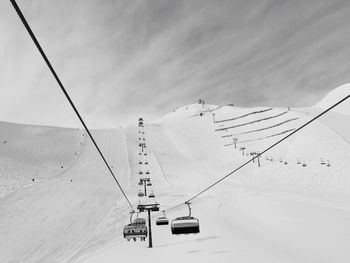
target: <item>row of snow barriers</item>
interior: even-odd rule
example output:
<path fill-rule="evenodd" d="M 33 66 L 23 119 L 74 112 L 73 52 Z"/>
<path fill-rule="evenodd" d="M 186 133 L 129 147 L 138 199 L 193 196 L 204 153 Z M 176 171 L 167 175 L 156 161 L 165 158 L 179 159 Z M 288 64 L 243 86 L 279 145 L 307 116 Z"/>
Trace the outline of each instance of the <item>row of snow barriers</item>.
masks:
<path fill-rule="evenodd" d="M 154 201 L 155 197 L 153 190 L 153 185 L 151 180 L 150 161 L 148 154 L 148 149 L 144 125 L 143 118 L 138 118 L 138 131 L 137 135 L 138 153 L 137 159 L 139 168 L 138 175 L 138 187 L 139 189 L 137 194 L 139 199 L 139 204 L 137 207 L 138 211 L 135 219 L 132 218 L 136 211 L 130 211 L 130 223 L 125 226 L 123 232 L 124 238 L 128 241 L 132 240 L 137 241 L 137 240 L 144 241 L 148 236 L 149 242 L 149 247 L 152 247 L 152 242 L 151 221 L 150 212 L 155 212 L 159 211 L 159 204 Z M 173 235 L 186 234 L 196 234 L 200 232 L 199 227 L 199 220 L 191 216 L 191 211 L 190 204 L 186 203 L 189 210 L 189 215 L 187 216 L 179 217 L 171 221 L 171 231 Z M 159 226 L 169 225 L 169 220 L 165 215 L 165 211 L 162 211 L 164 215 L 156 219 L 156 225 Z M 139 217 L 139 213 L 148 211 L 148 228 L 146 223 L 146 219 Z"/>
<path fill-rule="evenodd" d="M 233 133 L 229 134 L 225 133 L 221 135 L 221 138 L 231 138 L 231 142 L 223 145 L 226 146 L 234 146 L 233 149 L 236 150 L 241 151 L 242 155 L 254 157 L 257 156 L 256 160 L 252 161 L 257 163 L 260 168 L 260 162 L 261 160 L 258 151 L 252 151 L 248 152 L 248 149 L 242 144 L 244 143 L 253 142 L 270 138 L 286 134 L 295 130 L 296 128 L 285 130 L 279 133 L 277 133 L 267 136 L 259 138 L 248 140 L 238 140 L 239 135 L 242 135 L 261 131 L 266 130 L 280 126 L 289 122 L 294 121 L 298 119 L 296 116 L 295 118 L 287 119 L 283 121 L 273 125 L 266 127 L 249 131 L 238 133 Z M 273 110 L 273 108 L 268 108 L 268 109 L 257 111 L 251 112 L 238 117 L 221 120 L 217 121 L 213 115 L 213 122 L 219 126 L 215 128 L 215 132 L 226 132 L 230 129 L 243 126 L 254 123 L 263 121 L 284 115 L 288 113 L 288 111 L 285 111 L 276 115 L 271 116 L 255 120 L 242 124 L 231 126 L 227 126 L 225 127 L 219 123 L 240 119 L 249 116 L 267 112 Z M 271 156 L 266 156 L 264 160 L 273 162 L 279 159 L 279 163 L 283 163 L 286 166 L 289 162 L 285 159 L 281 158 L 275 158 Z M 326 158 L 321 157 L 320 162 L 321 166 L 330 167 L 331 165 L 330 161 Z M 296 158 L 296 164 L 304 167 L 308 166 L 306 161 L 300 158 Z"/>

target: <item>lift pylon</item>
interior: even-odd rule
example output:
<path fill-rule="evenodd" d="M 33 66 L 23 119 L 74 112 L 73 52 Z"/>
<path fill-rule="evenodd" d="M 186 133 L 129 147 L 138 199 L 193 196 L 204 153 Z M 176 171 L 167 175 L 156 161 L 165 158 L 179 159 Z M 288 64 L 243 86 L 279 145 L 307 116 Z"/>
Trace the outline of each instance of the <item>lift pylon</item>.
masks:
<path fill-rule="evenodd" d="M 153 246 L 152 239 L 151 222 L 151 212 L 154 212 L 159 211 L 159 204 L 157 203 L 152 203 L 150 204 L 140 204 L 137 206 L 137 210 L 138 208 L 139 212 L 143 212 L 147 211 L 148 212 L 148 216 L 149 232 L 149 248 L 152 248 Z"/>

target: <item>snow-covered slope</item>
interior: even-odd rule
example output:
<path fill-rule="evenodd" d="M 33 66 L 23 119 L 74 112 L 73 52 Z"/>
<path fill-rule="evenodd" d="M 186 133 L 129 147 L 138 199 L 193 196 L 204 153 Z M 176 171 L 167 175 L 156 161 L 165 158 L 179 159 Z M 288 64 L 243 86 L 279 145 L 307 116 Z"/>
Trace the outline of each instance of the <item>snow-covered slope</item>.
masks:
<path fill-rule="evenodd" d="M 66 171 L 69 167 L 79 156 L 85 137 L 82 131 L 74 129 L 61 129 L 57 128 L 14 124 L 4 122 L 0 122 L 0 140 L 1 144 L 0 151 L 0 196 L 4 195 L 21 187 L 33 184 L 57 175 Z"/>
<path fill-rule="evenodd" d="M 325 108 L 329 107 L 337 101 L 338 101 L 344 98 L 350 94 L 350 84 L 345 84 L 331 91 L 319 102 L 315 105 L 316 107 L 324 109 Z M 338 113 L 350 115 L 350 103 L 348 100 L 336 107 L 333 111 Z"/>
<path fill-rule="evenodd" d="M 9 183 L 13 185 L 14 177 L 11 181 L 7 175 L 23 174 L 25 179 L 27 170 L 13 162 L 6 163 L 6 160 L 13 158 L 24 158 L 28 167 L 36 167 L 43 175 L 40 182 L 36 180 L 28 185 L 24 183 L 22 177 L 19 178 L 18 189 L 7 194 L 0 199 L 0 262 L 66 262 L 82 249 L 85 245 L 96 232 L 104 217 L 121 197 L 120 193 L 116 189 L 103 164 L 92 145 L 89 139 L 76 138 L 76 133 L 83 137 L 81 131 L 50 128 L 50 132 L 46 128 L 13 126 L 11 134 L 7 134 L 7 141 L 13 145 L 21 142 L 21 147 L 10 147 L 8 153 L 4 150 L 1 157 L 1 163 L 6 165 L 6 173 L 1 175 L 7 179 L 0 182 L 6 189 Z M 107 131 L 94 131 L 95 136 L 113 167 L 118 167 L 120 181 L 126 185 L 129 179 L 125 140 L 124 134 L 120 131 Z M 49 155 L 41 166 L 38 161 L 43 151 L 32 151 L 26 157 L 24 149 L 32 149 L 37 137 L 37 132 L 33 133 L 33 129 L 42 132 L 43 139 L 35 149 L 40 149 L 40 145 L 45 145 L 44 150 L 55 152 L 56 148 L 60 148 L 59 154 Z M 46 169 L 46 163 L 61 164 L 65 160 L 70 160 L 70 158 L 61 158 L 69 154 L 72 158 L 69 164 L 69 168 L 57 173 L 58 168 Z M 22 129 L 31 131 L 24 139 L 18 135 Z M 57 137 L 65 137 L 66 145 L 60 149 L 62 141 Z M 76 150 L 80 150 L 78 156 L 73 155 Z M 124 208 L 123 202 L 119 207 L 122 212 Z M 77 139 L 78 148 L 72 143 Z M 84 142 L 81 146 L 79 142 Z"/>
<path fill-rule="evenodd" d="M 40 128 L 42 139 L 33 131 L 25 136 L 20 131 L 34 127 L 1 123 L 9 131 L 1 134 L 1 139 L 12 143 L 1 149 L 1 185 L 6 191 L 0 201 L 0 252 L 0 262 L 114 262 L 118 260 L 157 262 L 214 262 L 303 262 L 348 262 L 350 258 L 348 246 L 350 242 L 350 177 L 350 136 L 347 132 L 350 126 L 350 120 L 343 107 L 342 113 L 332 112 L 273 149 L 260 158 L 260 167 L 255 163 L 250 164 L 193 201 L 192 214 L 200 219 L 201 231 L 200 235 L 172 236 L 169 227 L 153 227 L 154 249 L 148 249 L 145 242 L 126 242 L 122 237 L 123 226 L 128 223 L 128 207 L 89 140 L 82 131 L 70 129 Z M 147 160 L 156 200 L 163 210 L 185 201 L 250 158 L 251 152 L 260 152 L 307 121 L 329 103 L 338 98 L 329 95 L 315 107 L 295 109 L 263 107 L 251 108 L 193 104 L 180 108 L 158 120 L 144 125 L 148 156 L 138 155 L 138 128 L 132 125 L 124 129 L 93 131 L 97 139 L 133 204 L 148 202 L 148 198 L 137 198 L 139 171 L 146 169 L 143 163 Z M 185 205 L 167 212 L 167 216 L 171 218 L 188 214 Z M 34 173 L 19 165 L 25 162 L 30 167 L 37 167 L 41 180 L 29 181 Z M 40 149 L 30 153 L 31 158 L 23 155 L 19 142 L 26 149 Z M 40 152 L 49 149 L 51 154 L 46 157 Z M 336 89 L 338 96 L 344 96 L 343 89 Z M 16 189 L 10 190 L 12 185 L 16 185 Z M 155 213 L 153 219 L 161 215 Z"/>

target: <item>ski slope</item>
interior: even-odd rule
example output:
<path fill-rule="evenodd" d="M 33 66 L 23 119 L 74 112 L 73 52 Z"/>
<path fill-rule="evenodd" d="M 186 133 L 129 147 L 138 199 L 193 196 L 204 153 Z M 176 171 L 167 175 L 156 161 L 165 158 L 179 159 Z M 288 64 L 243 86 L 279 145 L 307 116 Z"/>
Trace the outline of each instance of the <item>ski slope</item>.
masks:
<path fill-rule="evenodd" d="M 1 176 L 0 223 L 0 262 L 114 262 L 120 260 L 154 262 L 214 262 L 350 262 L 350 224 L 350 161 L 350 102 L 345 102 L 341 108 L 321 118 L 301 132 L 291 137 L 260 158 L 260 167 L 255 163 L 251 163 L 192 202 L 192 214 L 200 220 L 201 233 L 197 235 L 172 236 L 168 226 L 152 226 L 154 249 L 147 248 L 147 242 L 128 242 L 122 239 L 122 227 L 129 222 L 129 208 L 90 141 L 81 130 L 0 123 L 1 140 L 6 141 L 0 151 Z M 350 93 L 349 86 L 343 86 L 334 90 L 319 103 L 309 108 L 295 109 L 267 107 L 249 108 L 194 104 L 185 106 L 145 125 L 145 134 L 148 156 L 138 156 L 138 126 L 132 125 L 124 129 L 94 130 L 93 134 L 133 204 L 148 202 L 148 198 L 137 198 L 140 161 L 147 159 L 156 200 L 164 210 L 185 201 L 250 158 L 250 152 L 260 152 L 307 121 L 336 99 Z M 188 214 L 186 206 L 168 211 L 167 215 L 170 219 Z M 297 164 L 298 160 L 305 163 L 307 167 Z M 161 213 L 154 213 L 153 222 Z M 331 165 L 321 165 L 321 159 Z M 235 149 L 233 139 L 237 139 Z"/>

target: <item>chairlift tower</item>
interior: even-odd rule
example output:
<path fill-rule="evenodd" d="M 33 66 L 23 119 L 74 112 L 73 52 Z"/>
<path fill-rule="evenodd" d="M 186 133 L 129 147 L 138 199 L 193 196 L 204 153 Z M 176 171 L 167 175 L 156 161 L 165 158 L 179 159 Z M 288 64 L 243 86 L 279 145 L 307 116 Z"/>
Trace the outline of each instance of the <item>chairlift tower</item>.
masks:
<path fill-rule="evenodd" d="M 153 246 L 152 239 L 151 222 L 151 212 L 155 212 L 159 211 L 159 204 L 157 203 L 154 203 L 150 204 L 140 204 L 137 206 L 137 210 L 138 208 L 139 212 L 143 212 L 147 211 L 148 213 L 149 237 L 149 248 L 152 248 Z"/>
<path fill-rule="evenodd" d="M 241 147 L 240 150 L 242 151 L 242 155 L 244 155 L 244 151 L 246 148 L 245 147 Z"/>
<path fill-rule="evenodd" d="M 143 154 L 144 148 L 146 148 L 146 145 L 144 141 L 143 143 L 139 143 L 139 146 L 141 147 L 141 151 Z"/>
<path fill-rule="evenodd" d="M 261 158 L 260 152 L 256 152 L 258 163 L 258 167 L 260 167 L 260 156 Z"/>
<path fill-rule="evenodd" d="M 260 153 L 258 152 L 252 152 L 249 154 L 253 156 L 253 163 L 255 159 L 257 159 L 258 167 L 260 167 Z"/>
<path fill-rule="evenodd" d="M 253 158 L 253 163 L 255 163 L 255 157 L 254 159 L 255 155 L 255 152 L 250 152 L 250 154 Z"/>
<path fill-rule="evenodd" d="M 150 178 L 148 177 L 146 178 L 140 178 L 140 181 L 138 181 L 144 185 L 144 195 L 147 196 L 147 182 L 150 182 Z"/>
<path fill-rule="evenodd" d="M 233 143 L 236 150 L 237 149 L 237 145 L 238 139 L 236 138 L 231 138 L 233 139 Z"/>

